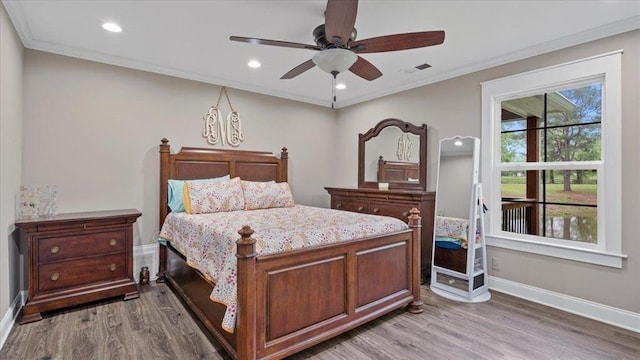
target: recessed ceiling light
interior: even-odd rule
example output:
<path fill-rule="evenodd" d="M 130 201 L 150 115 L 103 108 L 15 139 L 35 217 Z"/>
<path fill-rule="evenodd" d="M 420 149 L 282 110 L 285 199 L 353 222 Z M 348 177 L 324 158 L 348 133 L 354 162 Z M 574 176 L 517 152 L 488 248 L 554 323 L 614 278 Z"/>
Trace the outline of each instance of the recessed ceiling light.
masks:
<path fill-rule="evenodd" d="M 102 25 L 103 29 L 107 30 L 108 31 L 117 33 L 122 32 L 122 28 L 118 25 L 114 23 L 111 22 L 107 22 Z"/>
<path fill-rule="evenodd" d="M 248 66 L 252 68 L 257 68 L 261 67 L 261 63 L 258 61 L 256 60 L 252 60 L 248 62 Z"/>
<path fill-rule="evenodd" d="M 336 89 L 341 90 L 346 88 L 346 85 L 343 83 L 339 83 L 336 85 Z"/>

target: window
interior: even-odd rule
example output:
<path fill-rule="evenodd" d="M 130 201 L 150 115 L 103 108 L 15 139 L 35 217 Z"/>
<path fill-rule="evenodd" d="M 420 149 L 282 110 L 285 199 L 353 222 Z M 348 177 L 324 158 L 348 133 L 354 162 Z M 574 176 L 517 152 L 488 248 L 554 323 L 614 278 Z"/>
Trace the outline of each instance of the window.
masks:
<path fill-rule="evenodd" d="M 487 244 L 512 249 L 621 268 L 621 224 L 620 220 L 621 196 L 620 190 L 621 178 L 620 153 L 621 51 L 487 82 L 482 84 L 483 119 L 482 130 L 482 176 L 484 195 L 489 205 L 486 230 Z"/>

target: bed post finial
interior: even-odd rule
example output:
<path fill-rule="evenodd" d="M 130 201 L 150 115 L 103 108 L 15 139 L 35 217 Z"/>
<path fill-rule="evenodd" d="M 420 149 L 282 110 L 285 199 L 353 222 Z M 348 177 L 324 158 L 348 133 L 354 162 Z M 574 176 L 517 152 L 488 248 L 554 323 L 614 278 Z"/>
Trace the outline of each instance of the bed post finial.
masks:
<path fill-rule="evenodd" d="M 424 303 L 421 299 L 420 289 L 421 275 L 420 271 L 421 257 L 420 258 L 421 250 L 421 222 L 420 211 L 416 208 L 412 208 L 409 213 L 408 222 L 409 227 L 413 229 L 412 242 L 412 280 L 411 285 L 414 299 L 408 304 L 407 309 L 410 313 L 418 314 L 423 312 L 423 307 Z"/>
<path fill-rule="evenodd" d="M 255 243 L 255 240 L 251 238 L 251 236 L 255 231 L 248 225 L 244 225 L 238 232 L 241 236 L 241 238 L 237 242 L 238 245 L 250 245 Z"/>
<path fill-rule="evenodd" d="M 238 232 L 241 237 L 237 242 L 237 317 L 236 322 L 237 344 L 237 359 L 256 359 L 256 319 L 257 315 L 256 310 L 257 302 L 256 279 L 256 261 L 255 240 L 250 236 L 255 232 L 250 226 L 244 225 Z"/>
<path fill-rule="evenodd" d="M 421 222 L 420 211 L 416 208 L 412 208 L 409 212 L 409 225 L 411 226 L 413 220 L 414 224 L 412 225 L 420 226 L 421 228 Z"/>

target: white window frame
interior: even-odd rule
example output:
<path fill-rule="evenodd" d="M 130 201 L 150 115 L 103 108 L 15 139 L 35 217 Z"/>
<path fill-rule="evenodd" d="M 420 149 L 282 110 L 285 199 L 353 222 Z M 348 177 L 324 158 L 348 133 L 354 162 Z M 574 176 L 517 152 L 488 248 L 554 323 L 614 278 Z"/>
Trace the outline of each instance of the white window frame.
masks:
<path fill-rule="evenodd" d="M 627 257 L 621 251 L 622 239 L 621 218 L 621 61 L 621 50 L 503 78 L 482 82 L 482 163 L 481 170 L 484 196 L 489 208 L 485 225 L 486 245 L 619 268 L 622 268 L 622 259 Z M 501 101 L 538 94 L 584 83 L 597 79 L 602 81 L 601 161 L 558 163 L 545 163 L 542 167 L 538 164 L 517 163 L 501 164 Z M 547 168 L 597 169 L 598 175 L 597 203 L 598 209 L 598 244 L 587 244 L 573 241 L 502 231 L 501 226 L 501 172 L 511 170 L 537 170 L 543 167 Z"/>

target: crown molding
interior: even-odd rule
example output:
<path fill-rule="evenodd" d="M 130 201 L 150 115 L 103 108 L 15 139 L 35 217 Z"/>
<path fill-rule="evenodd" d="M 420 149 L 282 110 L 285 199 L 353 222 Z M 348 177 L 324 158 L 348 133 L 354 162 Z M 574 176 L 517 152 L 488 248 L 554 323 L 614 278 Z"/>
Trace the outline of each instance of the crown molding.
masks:
<path fill-rule="evenodd" d="M 209 76 L 201 73 L 186 71 L 179 69 L 106 54 L 42 41 L 33 38 L 20 1 L 10 1 L 2 0 L 4 5 L 25 48 L 53 53 L 86 60 L 149 72 L 242 90 L 330 108 L 332 102 L 324 100 L 305 96 L 295 93 L 270 89 L 226 79 Z M 572 46 L 634 30 L 640 29 L 640 16 L 635 16 L 623 20 L 527 48 L 464 67 L 436 76 L 429 77 L 416 82 L 390 87 L 346 100 L 336 102 L 333 107 L 337 109 L 424 86 L 493 67 L 498 66 Z"/>

